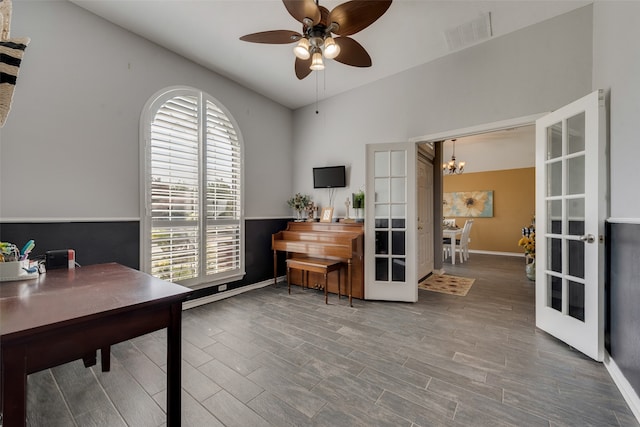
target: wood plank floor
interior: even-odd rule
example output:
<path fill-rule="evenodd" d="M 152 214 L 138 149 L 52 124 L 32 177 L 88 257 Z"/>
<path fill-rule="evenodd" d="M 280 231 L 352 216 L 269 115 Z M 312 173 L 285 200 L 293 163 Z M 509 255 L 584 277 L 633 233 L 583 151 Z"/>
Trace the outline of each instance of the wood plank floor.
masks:
<path fill-rule="evenodd" d="M 183 426 L 502 426 L 638 426 L 637 422 L 602 364 L 595 363 L 534 327 L 534 286 L 524 275 L 524 261 L 520 258 L 472 254 L 469 261 L 461 265 L 444 264 L 448 273 L 477 278 L 467 296 L 461 297 L 420 290 L 418 304 L 354 300 L 354 308 L 349 308 L 346 299 L 331 295 L 327 306 L 321 292 L 294 287 L 289 297 L 284 284 L 267 287 L 183 312 Z M 81 360 L 28 376 L 28 424 L 32 426 L 162 426 L 165 422 L 165 332 L 157 332 L 112 347 L 111 372 L 101 373 L 99 365 L 85 370 Z"/>

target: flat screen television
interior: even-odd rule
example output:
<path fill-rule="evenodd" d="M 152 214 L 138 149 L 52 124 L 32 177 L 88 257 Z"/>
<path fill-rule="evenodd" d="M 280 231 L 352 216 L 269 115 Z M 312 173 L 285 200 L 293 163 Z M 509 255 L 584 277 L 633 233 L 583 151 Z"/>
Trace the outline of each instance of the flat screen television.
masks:
<path fill-rule="evenodd" d="M 313 180 L 314 188 L 335 188 L 346 187 L 346 167 L 344 166 L 319 167 L 313 168 Z"/>

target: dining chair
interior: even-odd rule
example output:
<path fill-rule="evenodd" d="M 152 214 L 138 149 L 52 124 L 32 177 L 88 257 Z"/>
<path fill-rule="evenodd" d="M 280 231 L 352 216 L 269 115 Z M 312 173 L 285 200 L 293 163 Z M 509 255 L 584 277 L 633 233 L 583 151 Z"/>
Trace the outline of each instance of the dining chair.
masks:
<path fill-rule="evenodd" d="M 461 263 L 469 259 L 469 249 L 470 233 L 474 220 L 470 219 L 465 221 L 465 223 L 460 239 L 456 239 L 456 250 L 460 255 L 460 261 Z M 456 256 L 453 253 L 452 256 Z"/>
<path fill-rule="evenodd" d="M 444 238 L 443 236 L 443 252 L 442 256 L 443 261 L 451 255 L 450 252 L 450 242 L 451 244 L 450 238 Z M 456 222 L 455 218 L 443 218 L 443 227 L 456 227 Z"/>
<path fill-rule="evenodd" d="M 468 246 L 470 239 L 470 234 L 471 228 L 473 224 L 474 219 L 469 219 L 465 221 L 460 238 L 456 240 L 456 253 L 460 253 L 460 263 L 462 263 L 469 258 Z M 450 254 L 450 238 L 443 238 L 443 261 L 450 256 L 456 256 L 456 254 Z"/>
<path fill-rule="evenodd" d="M 448 239 L 443 239 L 443 244 L 442 248 L 443 250 L 442 259 L 443 261 L 449 257 L 450 255 L 450 241 L 448 242 L 444 242 L 444 240 L 450 240 Z"/>

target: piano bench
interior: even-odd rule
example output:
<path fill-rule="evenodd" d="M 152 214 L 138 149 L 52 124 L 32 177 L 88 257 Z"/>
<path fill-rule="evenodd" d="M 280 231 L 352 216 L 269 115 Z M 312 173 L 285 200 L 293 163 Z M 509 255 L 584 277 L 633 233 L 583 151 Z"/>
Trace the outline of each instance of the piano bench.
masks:
<path fill-rule="evenodd" d="M 290 295 L 290 269 L 298 269 L 302 271 L 302 287 L 309 287 L 308 280 L 308 273 L 311 272 L 319 273 L 323 274 L 324 280 L 324 286 L 325 304 L 328 304 L 328 274 L 333 271 L 338 271 L 338 296 L 340 299 L 340 275 L 339 271 L 342 267 L 343 263 L 340 261 L 319 258 L 301 257 L 293 257 L 286 260 L 287 266 L 287 275 L 288 291 Z"/>

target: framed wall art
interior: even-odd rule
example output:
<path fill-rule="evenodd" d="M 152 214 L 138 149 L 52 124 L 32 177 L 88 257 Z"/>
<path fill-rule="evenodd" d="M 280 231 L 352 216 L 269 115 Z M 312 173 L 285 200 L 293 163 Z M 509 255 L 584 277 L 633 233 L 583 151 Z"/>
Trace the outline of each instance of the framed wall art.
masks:
<path fill-rule="evenodd" d="M 493 190 L 484 190 L 482 191 L 458 192 L 443 193 L 443 217 L 493 217 Z"/>

